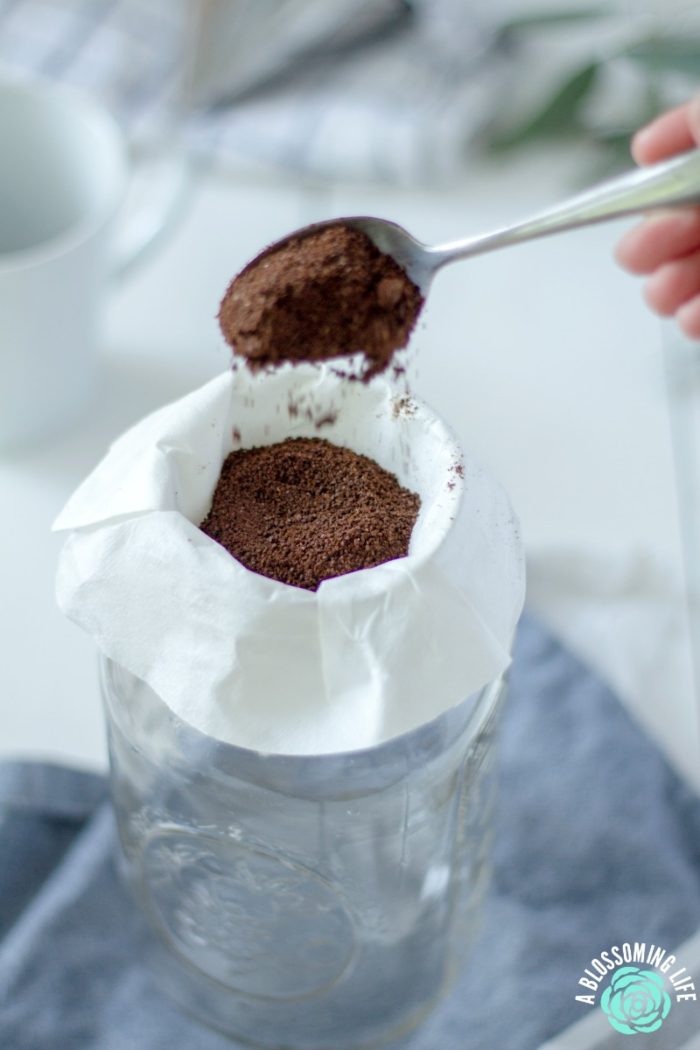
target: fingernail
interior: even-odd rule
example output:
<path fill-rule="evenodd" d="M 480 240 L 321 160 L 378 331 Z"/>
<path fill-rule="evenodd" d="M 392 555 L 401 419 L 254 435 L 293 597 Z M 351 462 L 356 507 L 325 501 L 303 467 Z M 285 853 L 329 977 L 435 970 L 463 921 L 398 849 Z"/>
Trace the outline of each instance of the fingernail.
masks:
<path fill-rule="evenodd" d="M 696 297 L 681 306 L 676 313 L 675 318 L 677 323 L 683 332 L 689 339 L 696 340 L 700 339 L 700 297 Z"/>
<path fill-rule="evenodd" d="M 638 155 L 640 151 L 643 151 L 648 135 L 650 125 L 646 125 L 635 133 L 630 144 L 631 153 L 636 162 L 640 162 L 640 159 Z"/>
<path fill-rule="evenodd" d="M 694 297 L 677 308 L 676 315 L 677 320 L 681 321 L 688 318 L 690 315 L 694 314 L 698 307 L 698 297 Z"/>

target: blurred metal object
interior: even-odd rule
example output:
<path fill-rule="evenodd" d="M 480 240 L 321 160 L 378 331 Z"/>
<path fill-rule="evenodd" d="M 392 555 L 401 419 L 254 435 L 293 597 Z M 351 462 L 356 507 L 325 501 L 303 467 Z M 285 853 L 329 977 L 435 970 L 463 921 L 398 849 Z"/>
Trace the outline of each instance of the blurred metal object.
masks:
<path fill-rule="evenodd" d="M 326 63 L 340 53 L 346 53 L 405 26 L 412 16 L 412 7 L 408 0 L 193 0 L 193 11 L 189 77 L 189 100 L 192 107 L 204 108 L 224 106 L 241 100 L 253 92 L 272 86 L 310 63 Z"/>

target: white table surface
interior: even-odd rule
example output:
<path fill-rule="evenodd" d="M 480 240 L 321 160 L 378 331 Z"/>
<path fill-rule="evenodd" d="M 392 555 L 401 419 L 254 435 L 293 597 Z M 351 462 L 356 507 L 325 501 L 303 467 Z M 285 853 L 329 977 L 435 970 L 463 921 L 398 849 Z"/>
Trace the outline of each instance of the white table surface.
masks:
<path fill-rule="evenodd" d="M 682 596 L 674 585 L 680 564 L 679 534 L 659 325 L 642 307 L 637 283 L 616 269 L 611 256 L 620 223 L 562 235 L 452 267 L 439 276 L 414 341 L 417 363 L 416 390 L 454 426 L 465 446 L 485 462 L 507 487 L 520 516 L 529 557 L 531 604 L 620 687 L 631 707 L 690 776 L 696 765 L 695 715 L 689 682 Z M 227 367 L 229 358 L 214 321 L 219 299 L 231 275 L 266 243 L 305 222 L 337 214 L 380 214 L 399 220 L 424 240 L 449 239 L 500 224 L 547 203 L 570 186 L 571 163 L 544 155 L 513 163 L 508 170 L 473 168 L 459 190 L 429 194 L 382 189 L 306 187 L 279 179 L 240 180 L 219 173 L 200 179 L 185 219 L 161 251 L 112 294 L 105 319 L 102 390 L 80 422 L 45 445 L 0 457 L 0 554 L 2 653 L 0 676 L 0 755 L 50 758 L 100 768 L 106 761 L 91 639 L 61 617 L 54 604 L 53 579 L 60 538 L 50 534 L 50 523 L 68 495 L 122 429 L 155 407 L 182 394 Z M 669 582 L 669 602 L 639 618 L 636 614 L 634 586 L 609 584 L 627 565 L 653 567 L 652 577 Z"/>

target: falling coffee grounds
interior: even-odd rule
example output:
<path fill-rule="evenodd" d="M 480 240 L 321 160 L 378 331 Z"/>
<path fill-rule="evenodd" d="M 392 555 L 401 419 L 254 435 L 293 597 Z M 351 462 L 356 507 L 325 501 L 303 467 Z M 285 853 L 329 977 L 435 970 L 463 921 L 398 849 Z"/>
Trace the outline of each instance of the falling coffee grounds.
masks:
<path fill-rule="evenodd" d="M 365 381 L 386 368 L 395 351 L 406 345 L 424 301 L 420 291 L 394 259 L 380 251 L 365 233 L 341 223 L 326 226 L 302 236 L 292 236 L 268 249 L 247 265 L 229 286 L 220 305 L 219 322 L 226 341 L 253 366 L 277 365 L 284 361 L 316 361 L 362 353 L 366 362 L 361 376 Z"/>
<path fill-rule="evenodd" d="M 268 446 L 231 452 L 224 462 L 209 514 L 199 527 L 229 551 L 239 562 L 257 573 L 288 584 L 315 591 L 323 580 L 377 565 L 406 555 L 420 505 L 419 497 L 401 486 L 395 477 L 371 459 L 320 438 L 294 438 Z"/>

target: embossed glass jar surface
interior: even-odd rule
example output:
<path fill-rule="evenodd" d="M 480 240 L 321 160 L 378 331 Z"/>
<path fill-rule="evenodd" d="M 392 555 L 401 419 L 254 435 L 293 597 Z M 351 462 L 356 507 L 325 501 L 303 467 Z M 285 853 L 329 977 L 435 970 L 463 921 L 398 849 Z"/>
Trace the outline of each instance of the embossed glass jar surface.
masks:
<path fill-rule="evenodd" d="M 497 681 L 427 725 L 370 750 L 311 757 L 266 755 L 226 745 L 203 736 L 178 720 L 148 687 L 109 661 L 103 661 L 102 676 L 109 734 L 112 786 L 121 842 L 123 871 L 153 930 L 154 961 L 161 984 L 182 1006 L 208 1024 L 255 1045 L 313 1050 L 372 1046 L 416 1025 L 440 996 L 473 934 L 487 875 L 493 788 L 492 753 L 502 682 Z"/>

